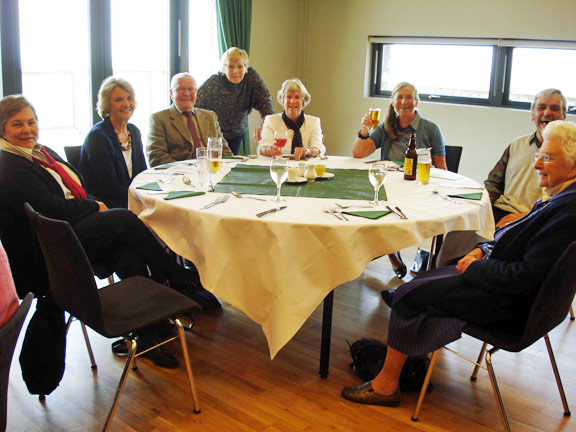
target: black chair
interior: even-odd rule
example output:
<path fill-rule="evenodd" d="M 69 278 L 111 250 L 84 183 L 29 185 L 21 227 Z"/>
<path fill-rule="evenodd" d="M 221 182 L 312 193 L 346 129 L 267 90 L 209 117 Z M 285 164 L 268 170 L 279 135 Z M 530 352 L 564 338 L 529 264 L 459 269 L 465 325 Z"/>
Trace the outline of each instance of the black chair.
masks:
<path fill-rule="evenodd" d="M 68 222 L 46 218 L 35 211 L 30 205 L 25 203 L 26 211 L 34 226 L 47 266 L 52 296 L 57 305 L 87 325 L 101 335 L 109 338 L 124 337 L 129 350 L 125 367 L 103 430 L 108 431 L 130 369 L 136 357 L 179 337 L 189 382 L 195 414 L 200 412 L 184 331 L 181 323 L 175 316 L 195 306 L 194 302 L 187 297 L 165 286 L 145 277 L 138 276 L 130 277 L 100 289 L 96 286 L 93 271 L 83 248 Z M 157 345 L 137 354 L 137 331 L 170 318 L 175 322 L 179 336 L 168 338 Z"/>
<path fill-rule="evenodd" d="M 470 324 L 465 326 L 464 333 L 483 341 L 482 349 L 476 362 L 461 356 L 476 365 L 470 380 L 475 381 L 480 366 L 488 371 L 498 406 L 502 422 L 506 431 L 510 431 L 510 427 L 492 364 L 492 355 L 500 349 L 511 352 L 519 352 L 528 347 L 543 337 L 545 341 L 564 409 L 564 415 L 569 416 L 570 412 L 548 335 L 548 333 L 563 321 L 570 308 L 576 292 L 576 242 L 573 242 L 558 260 L 540 288 L 532 307 L 522 333 L 503 333 L 476 325 Z M 412 421 L 418 421 L 418 416 L 434 366 L 438 354 L 441 350 L 436 350 L 433 354 L 422 388 L 418 402 L 412 417 Z M 485 357 L 486 367 L 481 366 L 482 357 Z M 487 351 L 488 343 L 493 347 Z"/>
<path fill-rule="evenodd" d="M 7 423 L 7 394 L 10 368 L 17 340 L 33 299 L 34 295 L 29 292 L 25 297 L 14 314 L 0 329 L 0 431 L 5 431 Z"/>
<path fill-rule="evenodd" d="M 455 173 L 458 173 L 459 166 L 463 148 L 460 146 L 451 146 L 445 145 L 446 157 L 447 170 Z"/>
<path fill-rule="evenodd" d="M 82 146 L 65 146 L 64 149 L 67 161 L 75 168 L 78 170 L 80 157 Z"/>

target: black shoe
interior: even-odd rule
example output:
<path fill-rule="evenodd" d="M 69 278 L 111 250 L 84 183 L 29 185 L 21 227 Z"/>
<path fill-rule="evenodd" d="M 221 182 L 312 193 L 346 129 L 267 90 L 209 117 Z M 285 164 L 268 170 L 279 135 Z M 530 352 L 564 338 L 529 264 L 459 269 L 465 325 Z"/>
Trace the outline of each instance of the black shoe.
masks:
<path fill-rule="evenodd" d="M 402 265 L 398 268 L 393 268 L 393 270 L 396 276 L 401 279 L 406 276 L 407 272 L 407 268 L 401 257 L 400 252 L 395 252 L 395 255 Z"/>
<path fill-rule="evenodd" d="M 426 270 L 428 265 L 428 261 L 430 257 L 430 252 L 418 248 L 416 255 L 412 264 L 410 268 L 410 272 L 417 274 L 418 273 Z"/>
<path fill-rule="evenodd" d="M 128 350 L 125 339 L 122 338 L 113 342 L 111 345 L 112 352 L 117 355 L 126 355 L 128 354 Z"/>
<path fill-rule="evenodd" d="M 189 283 L 185 284 L 181 284 L 172 282 L 169 282 L 170 287 L 179 292 L 185 295 L 199 304 L 203 310 L 217 309 L 222 307 L 217 297 L 208 291 L 204 289 L 201 285 Z"/>
<path fill-rule="evenodd" d="M 170 353 L 163 345 L 141 355 L 145 357 L 153 361 L 156 365 L 160 367 L 173 369 L 179 367 L 179 360 Z"/>
<path fill-rule="evenodd" d="M 394 289 L 390 290 L 385 290 L 381 291 L 381 295 L 384 302 L 390 307 L 392 307 L 392 305 L 393 299 L 396 292 L 397 291 Z"/>

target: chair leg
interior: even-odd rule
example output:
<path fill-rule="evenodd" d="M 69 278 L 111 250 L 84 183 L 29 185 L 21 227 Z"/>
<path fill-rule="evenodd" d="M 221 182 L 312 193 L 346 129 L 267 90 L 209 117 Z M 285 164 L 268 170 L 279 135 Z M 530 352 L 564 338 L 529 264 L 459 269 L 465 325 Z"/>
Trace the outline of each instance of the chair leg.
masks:
<path fill-rule="evenodd" d="M 194 413 L 196 414 L 200 413 L 200 408 L 197 393 L 191 366 L 189 354 L 186 341 L 186 338 L 183 327 L 179 319 L 173 319 L 177 327 L 185 364 L 191 393 L 192 396 Z"/>
<path fill-rule="evenodd" d="M 127 360 L 115 395 L 112 407 L 111 407 L 107 417 L 106 422 L 103 428 L 103 432 L 107 432 L 109 430 L 111 422 L 115 413 L 118 403 L 129 373 L 132 362 L 137 351 L 137 342 L 132 338 L 129 342 L 129 351 Z"/>
<path fill-rule="evenodd" d="M 548 333 L 544 337 L 546 344 L 551 363 L 562 402 L 564 410 L 564 416 L 570 416 L 571 414 L 563 387 L 555 358 L 549 338 Z"/>
<path fill-rule="evenodd" d="M 419 419 L 419 413 L 425 396 L 427 391 L 432 372 L 434 368 L 438 353 L 441 351 L 436 349 L 433 354 L 421 389 L 418 401 L 413 414 L 411 418 L 412 421 L 417 422 Z"/>
<path fill-rule="evenodd" d="M 487 343 L 483 343 L 480 353 L 476 362 L 476 364 L 470 379 L 472 380 L 470 381 L 476 381 L 477 379 L 478 372 L 487 348 Z"/>
<path fill-rule="evenodd" d="M 97 366 L 89 338 L 85 324 L 82 322 L 80 322 L 86 345 L 89 357 L 90 357 L 91 364 L 91 368 L 93 369 L 97 369 Z"/>
<path fill-rule="evenodd" d="M 485 358 L 488 371 L 493 390 L 498 406 L 501 418 L 504 428 L 507 432 L 511 431 L 510 427 L 499 388 L 497 382 L 491 359 L 492 354 L 498 351 L 498 348 L 493 348 L 486 352 Z"/>
<path fill-rule="evenodd" d="M 575 318 L 576 318 L 574 313 L 573 306 L 571 306 L 570 309 L 570 320 L 575 320 Z"/>

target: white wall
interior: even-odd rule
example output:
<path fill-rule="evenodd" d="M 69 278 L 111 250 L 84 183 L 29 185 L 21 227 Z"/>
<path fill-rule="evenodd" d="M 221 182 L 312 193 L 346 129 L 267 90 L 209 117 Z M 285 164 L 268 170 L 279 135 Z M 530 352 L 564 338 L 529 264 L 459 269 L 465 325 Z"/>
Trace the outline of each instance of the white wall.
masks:
<path fill-rule="evenodd" d="M 461 37 L 487 37 L 576 40 L 576 0 L 434 0 L 329 0 L 253 0 L 251 62 L 264 78 L 274 95 L 283 80 L 291 76 L 300 76 L 313 96 L 307 112 L 321 117 L 328 153 L 348 155 L 362 116 L 371 105 L 387 106 L 389 100 L 366 97 L 365 87 L 369 61 L 369 35 Z M 439 124 L 448 144 L 464 146 L 460 172 L 482 182 L 512 137 L 534 131 L 529 112 L 520 110 L 466 106 L 420 102 L 420 113 Z M 542 74 L 555 65 L 541 65 Z M 569 116 L 571 120 L 576 121 L 576 116 Z"/>

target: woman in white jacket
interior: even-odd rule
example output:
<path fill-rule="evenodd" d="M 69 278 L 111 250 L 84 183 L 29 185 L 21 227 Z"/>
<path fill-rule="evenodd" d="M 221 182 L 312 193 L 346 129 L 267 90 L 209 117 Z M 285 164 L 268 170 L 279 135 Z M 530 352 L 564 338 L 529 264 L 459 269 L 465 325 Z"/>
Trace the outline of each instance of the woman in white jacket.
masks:
<path fill-rule="evenodd" d="M 277 95 L 277 100 L 284 106 L 284 111 L 279 114 L 268 115 L 265 120 L 262 131 L 262 138 L 259 143 L 257 153 L 268 156 L 275 156 L 283 154 L 294 154 L 296 159 L 306 156 L 315 156 L 324 155 L 326 149 L 322 141 L 322 132 L 319 118 L 304 113 L 303 109 L 311 101 L 311 96 L 304 85 L 299 79 L 294 78 L 285 81 Z M 283 147 L 275 146 L 274 141 L 275 132 L 281 133 L 287 131 L 287 142 Z"/>

